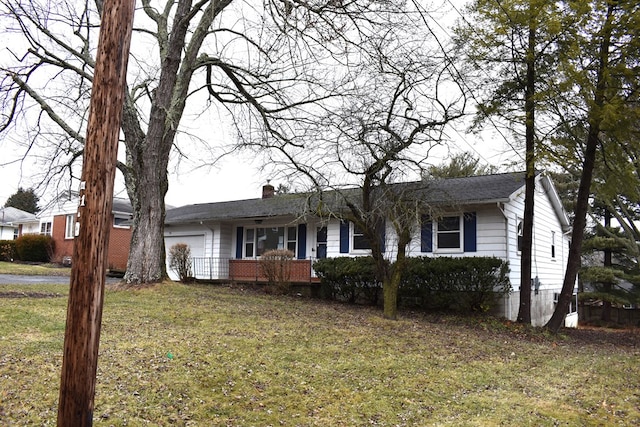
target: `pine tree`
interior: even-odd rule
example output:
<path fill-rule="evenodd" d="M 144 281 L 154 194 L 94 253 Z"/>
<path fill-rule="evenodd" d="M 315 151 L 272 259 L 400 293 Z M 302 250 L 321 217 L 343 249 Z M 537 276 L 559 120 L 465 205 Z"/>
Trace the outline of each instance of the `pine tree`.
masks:
<path fill-rule="evenodd" d="M 40 209 L 38 205 L 39 199 L 32 188 L 25 190 L 21 187 L 16 191 L 17 192 L 10 196 L 5 203 L 4 207 L 12 207 L 34 214 L 38 213 Z"/>

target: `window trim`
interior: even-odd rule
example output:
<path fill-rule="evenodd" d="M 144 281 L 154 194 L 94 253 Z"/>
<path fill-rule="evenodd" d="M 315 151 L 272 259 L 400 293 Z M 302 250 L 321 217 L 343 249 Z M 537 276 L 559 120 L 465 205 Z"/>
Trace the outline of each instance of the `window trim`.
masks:
<path fill-rule="evenodd" d="M 371 246 L 369 242 L 366 238 L 363 231 L 358 228 L 354 222 L 350 222 L 350 233 L 349 237 L 350 251 L 351 253 L 362 254 L 367 254 L 371 252 Z M 356 248 L 356 237 L 362 238 L 361 242 L 365 244 L 367 247 Z"/>
<path fill-rule="evenodd" d="M 286 249 L 291 250 L 296 258 L 298 254 L 298 248 L 300 243 L 298 226 L 289 224 L 283 225 L 279 225 L 273 224 L 275 225 L 263 226 L 265 225 L 247 226 L 243 227 L 242 252 L 242 259 L 259 259 L 262 255 L 257 255 L 258 245 L 258 229 L 283 229 L 282 242 L 278 242 L 278 247 L 266 249 L 262 253 L 272 249 Z M 295 239 L 291 239 L 289 235 L 290 229 L 294 229 L 293 234 L 295 234 Z M 249 245 L 251 248 L 251 254 L 247 254 Z M 294 248 L 292 250 L 289 246 L 293 244 Z M 251 241 L 249 241 L 249 237 L 251 234 Z"/>
<path fill-rule="evenodd" d="M 40 224 L 40 230 L 39 234 L 42 235 L 52 236 L 52 225 L 53 225 L 52 221 L 42 221 Z"/>
<path fill-rule="evenodd" d="M 125 229 L 129 229 L 132 227 L 129 225 L 121 225 L 116 223 L 116 219 L 120 219 L 125 221 L 124 222 L 131 220 L 129 216 L 117 215 L 114 214 L 113 219 L 113 228 Z"/>
<path fill-rule="evenodd" d="M 463 214 L 453 215 L 444 215 L 438 220 L 433 222 L 433 242 L 434 252 L 443 253 L 460 253 L 464 252 L 464 212 Z M 458 247 L 453 247 L 441 248 L 439 244 L 439 236 L 442 234 L 447 234 L 451 235 L 456 234 L 458 235 Z M 444 230 L 440 231 L 439 229 L 440 223 L 446 218 L 458 218 L 458 230 Z"/>
<path fill-rule="evenodd" d="M 75 214 L 69 214 L 65 215 L 65 239 L 74 239 L 75 235 L 75 226 L 76 218 Z"/>
<path fill-rule="evenodd" d="M 551 259 L 554 260 L 556 259 L 556 233 L 555 231 L 551 231 Z"/>
<path fill-rule="evenodd" d="M 517 216 L 516 217 L 516 250 L 517 254 L 521 254 L 522 250 L 523 243 L 524 225 L 524 221 L 523 217 Z"/>

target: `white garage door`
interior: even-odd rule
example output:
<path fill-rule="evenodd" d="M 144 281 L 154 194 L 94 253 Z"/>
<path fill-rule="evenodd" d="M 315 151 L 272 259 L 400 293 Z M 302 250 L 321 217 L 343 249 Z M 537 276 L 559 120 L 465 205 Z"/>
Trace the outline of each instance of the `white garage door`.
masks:
<path fill-rule="evenodd" d="M 178 276 L 175 271 L 172 271 L 169 266 L 169 251 L 172 246 L 179 243 L 187 244 L 189 246 L 192 257 L 204 257 L 204 252 L 205 236 L 201 234 L 201 235 L 170 236 L 165 237 L 165 245 L 167 256 L 167 271 L 171 280 L 178 280 Z"/>

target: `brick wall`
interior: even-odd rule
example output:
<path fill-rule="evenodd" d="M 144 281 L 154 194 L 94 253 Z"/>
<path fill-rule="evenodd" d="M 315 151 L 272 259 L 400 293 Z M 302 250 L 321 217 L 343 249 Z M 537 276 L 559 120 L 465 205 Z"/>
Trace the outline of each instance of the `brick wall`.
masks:
<path fill-rule="evenodd" d="M 132 233 L 130 228 L 112 227 L 110 233 L 108 260 L 108 268 L 115 270 L 124 271 L 126 270 L 128 256 L 130 248 L 130 242 Z"/>
<path fill-rule="evenodd" d="M 52 229 L 52 238 L 54 242 L 54 255 L 52 260 L 53 262 L 62 263 L 63 257 L 71 257 L 73 254 L 73 239 L 65 239 L 66 221 L 66 215 L 60 215 L 53 218 Z"/>
<path fill-rule="evenodd" d="M 229 260 L 229 278 L 233 280 L 242 281 L 248 281 L 267 282 L 266 278 L 262 273 L 259 260 Z M 291 274 L 290 278 L 291 282 L 298 282 L 300 283 L 313 281 L 317 281 L 317 278 L 311 278 L 311 260 L 293 260 L 291 263 Z"/>
<path fill-rule="evenodd" d="M 113 269 L 122 271 L 126 270 L 127 261 L 130 247 L 131 228 L 112 227 L 110 233 L 107 267 Z M 53 223 L 52 237 L 54 241 L 54 255 L 52 261 L 61 263 L 64 257 L 73 255 L 73 239 L 65 239 L 66 219 L 66 215 L 54 216 Z M 113 225 L 113 216 L 111 222 Z"/>

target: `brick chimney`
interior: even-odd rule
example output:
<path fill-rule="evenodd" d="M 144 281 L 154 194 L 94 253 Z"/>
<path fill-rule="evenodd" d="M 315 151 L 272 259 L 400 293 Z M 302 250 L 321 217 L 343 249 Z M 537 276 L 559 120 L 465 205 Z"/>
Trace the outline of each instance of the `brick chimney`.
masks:
<path fill-rule="evenodd" d="M 274 197 L 275 193 L 275 187 L 270 184 L 267 180 L 267 184 L 262 187 L 262 197 L 263 199 L 270 198 Z"/>

